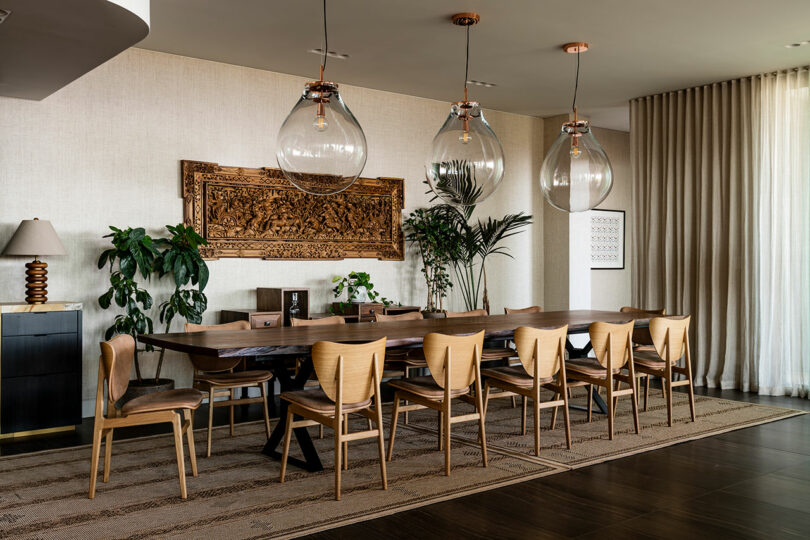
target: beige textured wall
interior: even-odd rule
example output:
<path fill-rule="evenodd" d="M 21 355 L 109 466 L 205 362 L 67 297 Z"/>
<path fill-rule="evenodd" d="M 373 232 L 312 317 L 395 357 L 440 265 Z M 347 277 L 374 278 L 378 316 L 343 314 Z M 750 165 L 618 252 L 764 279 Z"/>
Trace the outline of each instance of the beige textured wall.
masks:
<path fill-rule="evenodd" d="M 614 180 L 612 190 L 606 199 L 599 207 L 600 209 L 625 210 L 625 266 L 623 270 L 591 270 L 591 304 L 593 309 L 604 310 L 617 310 L 623 306 L 631 304 L 631 278 L 632 258 L 630 235 L 632 230 L 631 221 L 633 214 L 631 210 L 631 200 L 632 174 L 630 168 L 630 156 L 629 133 L 610 129 L 594 128 L 593 134 L 603 147 L 613 166 Z"/>
<path fill-rule="evenodd" d="M 46 259 L 50 266 L 50 298 L 84 302 L 84 413 L 88 414 L 95 389 L 98 343 L 115 313 L 101 311 L 95 299 L 106 290 L 107 275 L 94 265 L 106 242 L 107 225 L 146 227 L 152 233 L 183 220 L 179 167 L 180 159 L 203 160 L 238 166 L 275 166 L 275 139 L 278 128 L 302 92 L 303 78 L 136 49 L 129 50 L 39 103 L 0 97 L 0 244 L 4 245 L 21 219 L 36 217 L 52 220 L 70 255 Z M 255 306 L 256 286 L 302 286 L 312 288 L 312 309 L 323 310 L 330 299 L 330 277 L 353 270 L 369 271 L 379 292 L 406 303 L 424 304 L 424 291 L 413 250 L 404 263 L 352 259 L 334 262 L 289 262 L 248 259 L 226 259 L 210 263 L 209 309 L 204 322 L 215 322 L 218 309 Z M 449 103 L 347 86 L 341 92 L 363 127 L 368 140 L 369 158 L 363 176 L 405 177 L 405 213 L 428 202 L 423 184 L 424 160 L 433 136 L 448 115 Z M 505 183 L 493 199 L 480 205 L 478 216 L 538 210 L 537 170 L 542 159 L 543 119 L 490 111 L 485 114 L 504 145 L 507 167 Z M 502 312 L 503 306 L 543 304 L 542 218 L 533 228 L 508 241 L 515 259 L 493 259 L 488 268 L 493 312 Z M 1 258 L 0 265 L 0 301 L 23 300 L 23 258 Z M 165 374 L 186 385 L 190 379 L 190 366 L 181 355 L 173 355 L 166 362 Z M 148 285 L 157 302 L 171 290 L 168 280 Z M 462 308 L 458 295 L 451 300 L 451 308 Z"/>
<path fill-rule="evenodd" d="M 569 309 L 569 214 L 552 207 L 543 197 L 543 204 L 544 241 L 543 245 L 544 251 L 543 265 L 545 278 L 544 285 L 544 309 L 548 311 Z M 568 114 L 544 118 L 544 157 L 560 133 L 562 124 L 570 120 Z"/>

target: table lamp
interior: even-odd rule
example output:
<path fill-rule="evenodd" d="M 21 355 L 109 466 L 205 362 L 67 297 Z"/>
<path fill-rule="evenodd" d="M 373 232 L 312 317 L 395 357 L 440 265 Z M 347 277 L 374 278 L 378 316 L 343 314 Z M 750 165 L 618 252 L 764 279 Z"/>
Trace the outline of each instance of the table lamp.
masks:
<path fill-rule="evenodd" d="M 41 304 L 47 302 L 47 264 L 39 260 L 39 256 L 52 255 L 65 255 L 66 251 L 50 221 L 35 218 L 31 220 L 23 220 L 3 251 L 4 256 L 33 256 L 34 260 L 26 264 L 26 303 L 31 304 Z"/>

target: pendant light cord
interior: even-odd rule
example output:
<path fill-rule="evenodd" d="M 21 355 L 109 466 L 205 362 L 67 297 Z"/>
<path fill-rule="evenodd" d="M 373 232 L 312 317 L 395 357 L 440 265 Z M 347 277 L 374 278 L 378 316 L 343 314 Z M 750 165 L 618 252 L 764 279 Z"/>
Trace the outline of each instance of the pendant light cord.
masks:
<path fill-rule="evenodd" d="M 323 77 L 323 72 L 325 71 L 327 62 L 328 42 L 327 24 L 326 7 L 326 0 L 323 0 L 323 47 L 322 56 L 321 73 L 321 77 Z"/>
<path fill-rule="evenodd" d="M 576 112 L 576 104 L 578 88 L 578 84 L 580 67 L 580 53 L 578 48 L 577 53 L 577 64 L 575 82 L 575 86 L 572 107 L 572 111 Z"/>
<path fill-rule="evenodd" d="M 470 33 L 470 26 L 468 25 L 464 28 L 466 28 L 466 51 L 465 74 L 464 88 L 465 92 L 465 100 L 467 100 L 467 87 L 469 76 L 468 78 L 469 68 L 469 55 Z"/>

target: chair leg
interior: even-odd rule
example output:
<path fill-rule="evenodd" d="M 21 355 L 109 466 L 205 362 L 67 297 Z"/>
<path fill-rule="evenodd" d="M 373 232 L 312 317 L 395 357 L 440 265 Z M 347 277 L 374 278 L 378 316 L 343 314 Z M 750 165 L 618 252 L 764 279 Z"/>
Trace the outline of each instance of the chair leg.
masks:
<path fill-rule="evenodd" d="M 690 410 L 692 422 L 696 422 L 696 418 L 695 401 L 693 384 L 691 374 L 691 369 L 689 369 L 689 373 L 687 375 L 689 378 L 689 383 L 688 388 L 690 404 Z"/>
<path fill-rule="evenodd" d="M 182 432 L 182 428 L 179 414 L 175 413 L 172 421 L 174 436 L 177 461 L 180 487 L 181 494 L 181 498 L 186 499 L 187 495 L 185 468 L 183 452 Z"/>
<path fill-rule="evenodd" d="M 319 439 L 323 439 L 324 437 L 324 427 L 323 425 L 319 425 Z"/>
<path fill-rule="evenodd" d="M 613 440 L 614 436 L 614 409 L 613 386 L 612 381 L 609 380 L 607 385 L 607 400 L 606 400 L 608 408 L 608 418 L 609 440 Z"/>
<path fill-rule="evenodd" d="M 632 409 L 634 420 L 634 425 L 636 434 L 640 434 L 639 409 L 637 397 L 637 385 L 632 385 L 633 394 L 631 394 L 632 405 Z M 635 381 L 635 377 L 634 374 L 631 374 L 632 380 Z"/>
<path fill-rule="evenodd" d="M 513 409 L 517 407 L 516 400 L 516 396 L 513 395 L 511 398 L 512 407 Z"/>
<path fill-rule="evenodd" d="M 661 380 L 662 390 L 662 397 L 665 398 L 666 398 L 666 382 L 667 382 L 662 376 Z"/>
<path fill-rule="evenodd" d="M 208 422 L 207 445 L 207 450 L 206 457 L 211 457 L 212 437 L 213 424 L 214 402 L 214 388 L 212 387 L 209 391 L 209 411 Z"/>
<path fill-rule="evenodd" d="M 450 438 L 451 432 L 451 416 L 449 398 L 444 405 L 444 411 L 440 411 L 440 416 L 444 430 L 443 437 L 445 456 L 445 475 L 450 477 L 451 469 L 451 442 Z"/>
<path fill-rule="evenodd" d="M 568 398 L 563 397 L 564 402 L 563 407 L 563 414 L 565 426 L 566 440 L 567 448 L 570 450 L 572 446 L 569 405 Z M 558 406 L 554 408 L 554 414 L 556 414 Z M 569 392 L 572 388 L 568 388 Z"/>
<path fill-rule="evenodd" d="M 196 453 L 193 429 L 194 431 L 193 415 L 193 411 L 189 409 L 184 409 L 184 415 L 185 419 L 188 424 L 186 428 L 187 441 L 192 469 L 193 478 L 198 476 L 198 471 L 196 457 Z"/>
<path fill-rule="evenodd" d="M 334 460 L 335 482 L 335 500 L 340 500 L 341 490 L 341 474 L 342 452 L 343 444 L 341 440 L 342 427 L 341 424 L 343 419 L 341 415 L 339 415 L 335 420 L 337 425 L 334 425 L 334 449 L 335 455 Z"/>
<path fill-rule="evenodd" d="M 484 467 L 488 467 L 486 442 L 485 423 L 485 410 L 483 398 L 480 391 L 477 391 L 475 396 L 476 402 L 476 408 L 479 415 L 479 437 L 481 445 L 483 465 Z M 447 427 L 448 433 L 448 451 L 449 449 L 449 432 L 450 430 L 449 415 L 448 413 L 448 423 Z"/>
<path fill-rule="evenodd" d="M 409 424 L 409 411 L 405 411 L 404 416 L 404 424 L 407 425 Z M 411 368 L 405 367 L 404 374 L 406 379 L 407 378 L 409 377 L 410 369 Z M 403 405 L 407 406 L 408 402 L 405 400 Z"/>
<path fill-rule="evenodd" d="M 290 445 L 292 433 L 293 415 L 292 411 L 288 409 L 286 417 L 285 432 L 280 469 L 280 483 L 284 483 Z"/>
<path fill-rule="evenodd" d="M 259 386 L 261 394 L 263 401 L 263 410 L 265 422 L 265 426 L 267 438 L 269 439 L 271 435 L 269 415 L 268 404 L 268 394 L 265 383 L 260 383 Z M 268 385 L 272 384 L 272 381 L 268 381 L 266 384 Z"/>
<path fill-rule="evenodd" d="M 109 429 L 106 435 L 105 440 L 105 454 L 104 458 L 103 483 L 107 483 L 109 480 L 111 461 L 111 454 L 113 438 L 113 429 Z"/>
<path fill-rule="evenodd" d="M 558 407 L 555 406 L 552 412 L 552 417 L 550 425 L 550 430 L 554 430 L 556 426 L 557 417 L 558 413 Z M 561 397 L 559 393 L 555 393 L 551 401 L 555 401 Z"/>
<path fill-rule="evenodd" d="M 592 416 L 592 411 L 593 395 L 594 385 L 588 385 L 588 393 L 587 416 L 587 422 L 591 424 Z M 598 394 L 598 388 L 597 391 Z"/>
<path fill-rule="evenodd" d="M 234 413 L 235 409 L 234 405 L 230 405 L 229 410 L 230 432 L 230 436 L 233 437 L 235 433 L 234 432 Z M 230 391 L 230 400 L 235 400 L 235 389 L 231 388 Z"/>
<path fill-rule="evenodd" d="M 392 457 L 393 450 L 399 410 L 399 403 L 400 399 L 399 395 L 396 391 L 395 394 L 393 404 L 392 416 L 390 432 L 389 437 L 389 444 L 387 456 L 387 461 L 391 461 Z"/>
<path fill-rule="evenodd" d="M 526 435 L 527 425 L 526 427 L 527 421 L 527 400 L 526 396 L 521 396 L 522 400 L 522 404 L 521 427 L 521 435 L 524 436 Z"/>
<path fill-rule="evenodd" d="M 94 426 L 91 460 L 90 475 L 90 481 L 88 497 L 94 500 L 98 473 L 98 465 L 100 454 L 102 434 L 100 427 Z"/>
<path fill-rule="evenodd" d="M 378 445 L 380 460 L 381 477 L 384 490 L 387 490 L 387 482 L 386 461 L 382 414 L 382 407 L 381 403 L 377 402 L 375 397 L 375 416 L 378 432 Z"/>
<path fill-rule="evenodd" d="M 644 412 L 647 412 L 648 408 L 649 391 L 650 387 L 650 375 L 647 375 L 646 378 L 645 386 L 644 399 Z"/>
<path fill-rule="evenodd" d="M 348 471 L 348 441 L 343 440 L 343 469 Z M 348 428 L 349 418 L 348 414 L 345 413 L 343 423 L 343 431 L 342 429 L 343 434 L 349 434 Z"/>
<path fill-rule="evenodd" d="M 539 400 L 533 398 L 533 417 L 534 439 L 535 455 L 538 456 L 540 455 L 540 413 Z M 556 413 L 556 406 L 555 411 Z"/>
<path fill-rule="evenodd" d="M 437 411 L 438 435 L 438 441 L 437 446 L 439 451 L 443 450 L 444 430 L 443 416 L 441 411 Z"/>
<path fill-rule="evenodd" d="M 673 422 L 672 399 L 672 388 L 671 379 L 668 380 L 664 379 L 667 382 L 666 387 L 666 394 L 665 394 L 667 406 L 667 414 L 668 426 L 672 428 Z"/>

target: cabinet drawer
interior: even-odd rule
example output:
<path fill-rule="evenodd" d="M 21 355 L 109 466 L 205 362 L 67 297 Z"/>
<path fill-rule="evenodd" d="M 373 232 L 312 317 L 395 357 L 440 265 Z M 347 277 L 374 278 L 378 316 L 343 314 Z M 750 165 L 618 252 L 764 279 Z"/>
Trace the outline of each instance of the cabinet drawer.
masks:
<path fill-rule="evenodd" d="M 256 313 L 250 315 L 250 323 L 252 329 L 273 328 L 281 326 L 282 312 L 266 312 L 264 313 Z"/>
<path fill-rule="evenodd" d="M 2 337 L 59 333 L 74 333 L 79 331 L 79 311 L 67 311 L 63 312 L 43 312 L 8 314 L 2 314 Z"/>
<path fill-rule="evenodd" d="M 384 308 L 383 304 L 378 304 L 359 304 L 359 315 L 363 318 L 373 318 L 374 313 L 383 313 Z"/>
<path fill-rule="evenodd" d="M 1 341 L 2 349 L 0 353 L 0 373 L 4 379 L 11 377 L 18 377 L 51 373 L 80 372 L 81 370 L 78 333 L 64 334 L 25 335 L 3 337 Z"/>
<path fill-rule="evenodd" d="M 81 423 L 81 374 L 77 372 L 50 375 L 7 378 L 4 374 L 0 391 L 0 432 L 7 433 L 57 427 Z"/>

